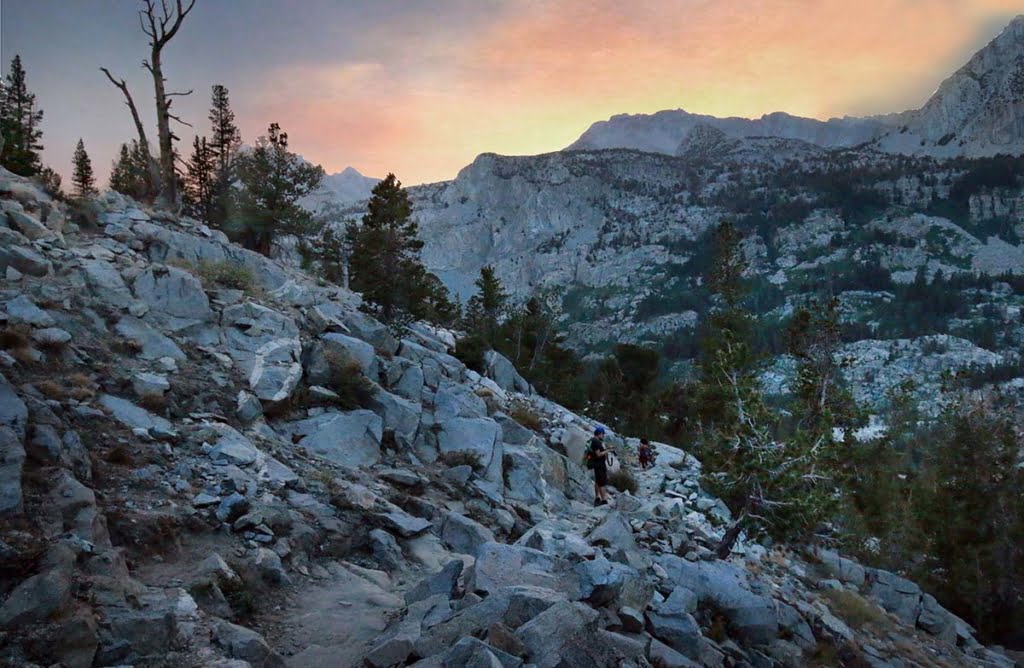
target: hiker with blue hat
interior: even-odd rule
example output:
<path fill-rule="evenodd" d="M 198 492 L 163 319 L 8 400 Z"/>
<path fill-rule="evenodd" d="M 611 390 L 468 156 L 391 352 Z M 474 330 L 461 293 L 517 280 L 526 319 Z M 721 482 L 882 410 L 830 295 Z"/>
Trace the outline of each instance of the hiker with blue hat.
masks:
<path fill-rule="evenodd" d="M 605 488 L 608 482 L 608 472 L 607 457 L 610 451 L 606 446 L 604 442 L 606 431 L 603 426 L 597 426 L 594 431 L 594 435 L 590 442 L 588 453 L 588 465 L 594 470 L 595 490 L 595 506 L 608 505 L 608 496 Z"/>

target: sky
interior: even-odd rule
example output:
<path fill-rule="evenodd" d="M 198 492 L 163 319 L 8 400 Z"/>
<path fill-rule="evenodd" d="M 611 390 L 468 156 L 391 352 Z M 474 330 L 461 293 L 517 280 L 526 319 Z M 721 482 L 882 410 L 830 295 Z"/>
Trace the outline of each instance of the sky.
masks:
<path fill-rule="evenodd" d="M 592 123 L 620 113 L 645 113 L 680 108 L 694 113 L 754 117 L 777 110 L 817 118 L 892 112 L 919 107 L 942 81 L 1024 9 L 1022 0 L 493 0 L 200 0 L 164 53 L 164 67 L 170 89 L 196 91 L 175 101 L 176 112 L 196 127 L 177 131 L 190 146 L 193 132 L 207 133 L 210 86 L 226 84 L 245 142 L 251 142 L 276 121 L 289 133 L 292 149 L 332 173 L 351 166 L 372 177 L 394 172 L 406 185 L 449 179 L 481 153 L 534 154 L 564 149 Z M 21 54 L 29 84 L 44 112 L 44 161 L 69 179 L 73 147 L 81 136 L 103 183 L 120 143 L 136 135 L 121 94 L 98 71 L 103 65 L 127 80 L 147 120 L 151 141 L 156 137 L 152 81 L 140 65 L 149 48 L 137 22 L 138 0 L 0 0 L 0 55 L 5 73 L 14 54 Z"/>

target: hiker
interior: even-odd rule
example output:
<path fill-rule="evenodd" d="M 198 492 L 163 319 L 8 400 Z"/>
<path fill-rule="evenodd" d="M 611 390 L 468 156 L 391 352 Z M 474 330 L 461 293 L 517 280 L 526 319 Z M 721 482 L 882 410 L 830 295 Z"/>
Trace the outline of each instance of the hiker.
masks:
<path fill-rule="evenodd" d="M 638 450 L 640 467 L 645 470 L 654 465 L 654 450 L 647 438 L 641 438 Z"/>
<path fill-rule="evenodd" d="M 590 442 L 589 449 L 589 461 L 594 472 L 595 490 L 595 506 L 608 505 L 608 496 L 605 487 L 608 482 L 608 476 L 607 457 L 610 452 L 604 442 L 606 431 L 604 427 L 599 426 L 594 429 L 594 435 Z"/>

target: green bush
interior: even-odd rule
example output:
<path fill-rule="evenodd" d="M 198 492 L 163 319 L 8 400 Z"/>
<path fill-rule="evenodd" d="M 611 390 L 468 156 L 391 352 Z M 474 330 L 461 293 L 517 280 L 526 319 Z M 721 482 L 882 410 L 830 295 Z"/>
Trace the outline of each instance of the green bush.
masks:
<path fill-rule="evenodd" d="M 483 464 L 479 453 L 466 450 L 459 450 L 440 454 L 439 460 L 450 468 L 463 465 L 467 465 L 477 472 L 483 470 Z"/>
<path fill-rule="evenodd" d="M 372 383 L 363 374 L 361 367 L 347 355 L 341 352 L 332 350 L 325 352 L 324 356 L 329 369 L 329 379 L 325 386 L 339 396 L 334 403 L 344 410 L 351 410 L 366 407 L 373 396 L 375 389 Z"/>
<path fill-rule="evenodd" d="M 236 289 L 251 294 L 255 291 L 256 283 L 252 271 L 246 266 L 228 261 L 204 261 L 199 262 L 195 273 L 206 286 L 212 285 L 229 289 Z"/>
<path fill-rule="evenodd" d="M 826 590 L 825 595 L 834 614 L 852 628 L 859 629 L 867 625 L 882 626 L 889 620 L 884 611 L 876 605 L 866 600 L 855 592 L 839 589 L 841 590 Z"/>

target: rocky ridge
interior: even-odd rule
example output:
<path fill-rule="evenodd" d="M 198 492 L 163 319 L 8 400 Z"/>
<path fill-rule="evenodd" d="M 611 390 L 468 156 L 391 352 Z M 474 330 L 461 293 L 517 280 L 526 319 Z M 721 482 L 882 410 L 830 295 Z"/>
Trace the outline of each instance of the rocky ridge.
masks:
<path fill-rule="evenodd" d="M 700 462 L 668 445 L 659 445 L 658 465 L 637 475 L 637 493 L 618 492 L 613 507 L 592 508 L 589 478 L 579 464 L 592 423 L 535 394 L 504 358 L 491 354 L 485 378 L 452 357 L 453 335 L 419 323 L 398 336 L 358 310 L 359 297 L 233 245 L 218 232 L 106 192 L 99 200 L 96 226 L 71 223 L 73 213 L 26 181 L 3 171 L 0 175 L 0 325 L 0 658 L 9 665 L 122 666 L 691 666 L 1014 666 L 1012 657 L 976 643 L 969 626 L 896 574 L 868 569 L 825 549 L 770 549 L 742 537 L 729 560 L 716 560 L 711 552 L 729 519 L 728 510 L 699 487 Z M 635 441 L 613 436 L 611 441 L 626 463 L 635 461 Z"/>
<path fill-rule="evenodd" d="M 882 116 L 833 118 L 827 121 L 798 117 L 780 112 L 764 115 L 760 119 L 720 118 L 677 110 L 662 111 L 652 114 L 620 115 L 592 124 L 567 150 L 631 149 L 674 155 L 684 154 L 690 135 L 708 127 L 731 139 L 762 137 L 813 145 L 827 149 L 851 148 L 864 145 L 889 153 L 943 157 L 968 156 L 973 157 L 1024 152 L 1024 19 L 1023 15 L 1017 17 L 995 38 L 945 81 L 920 109 Z"/>

